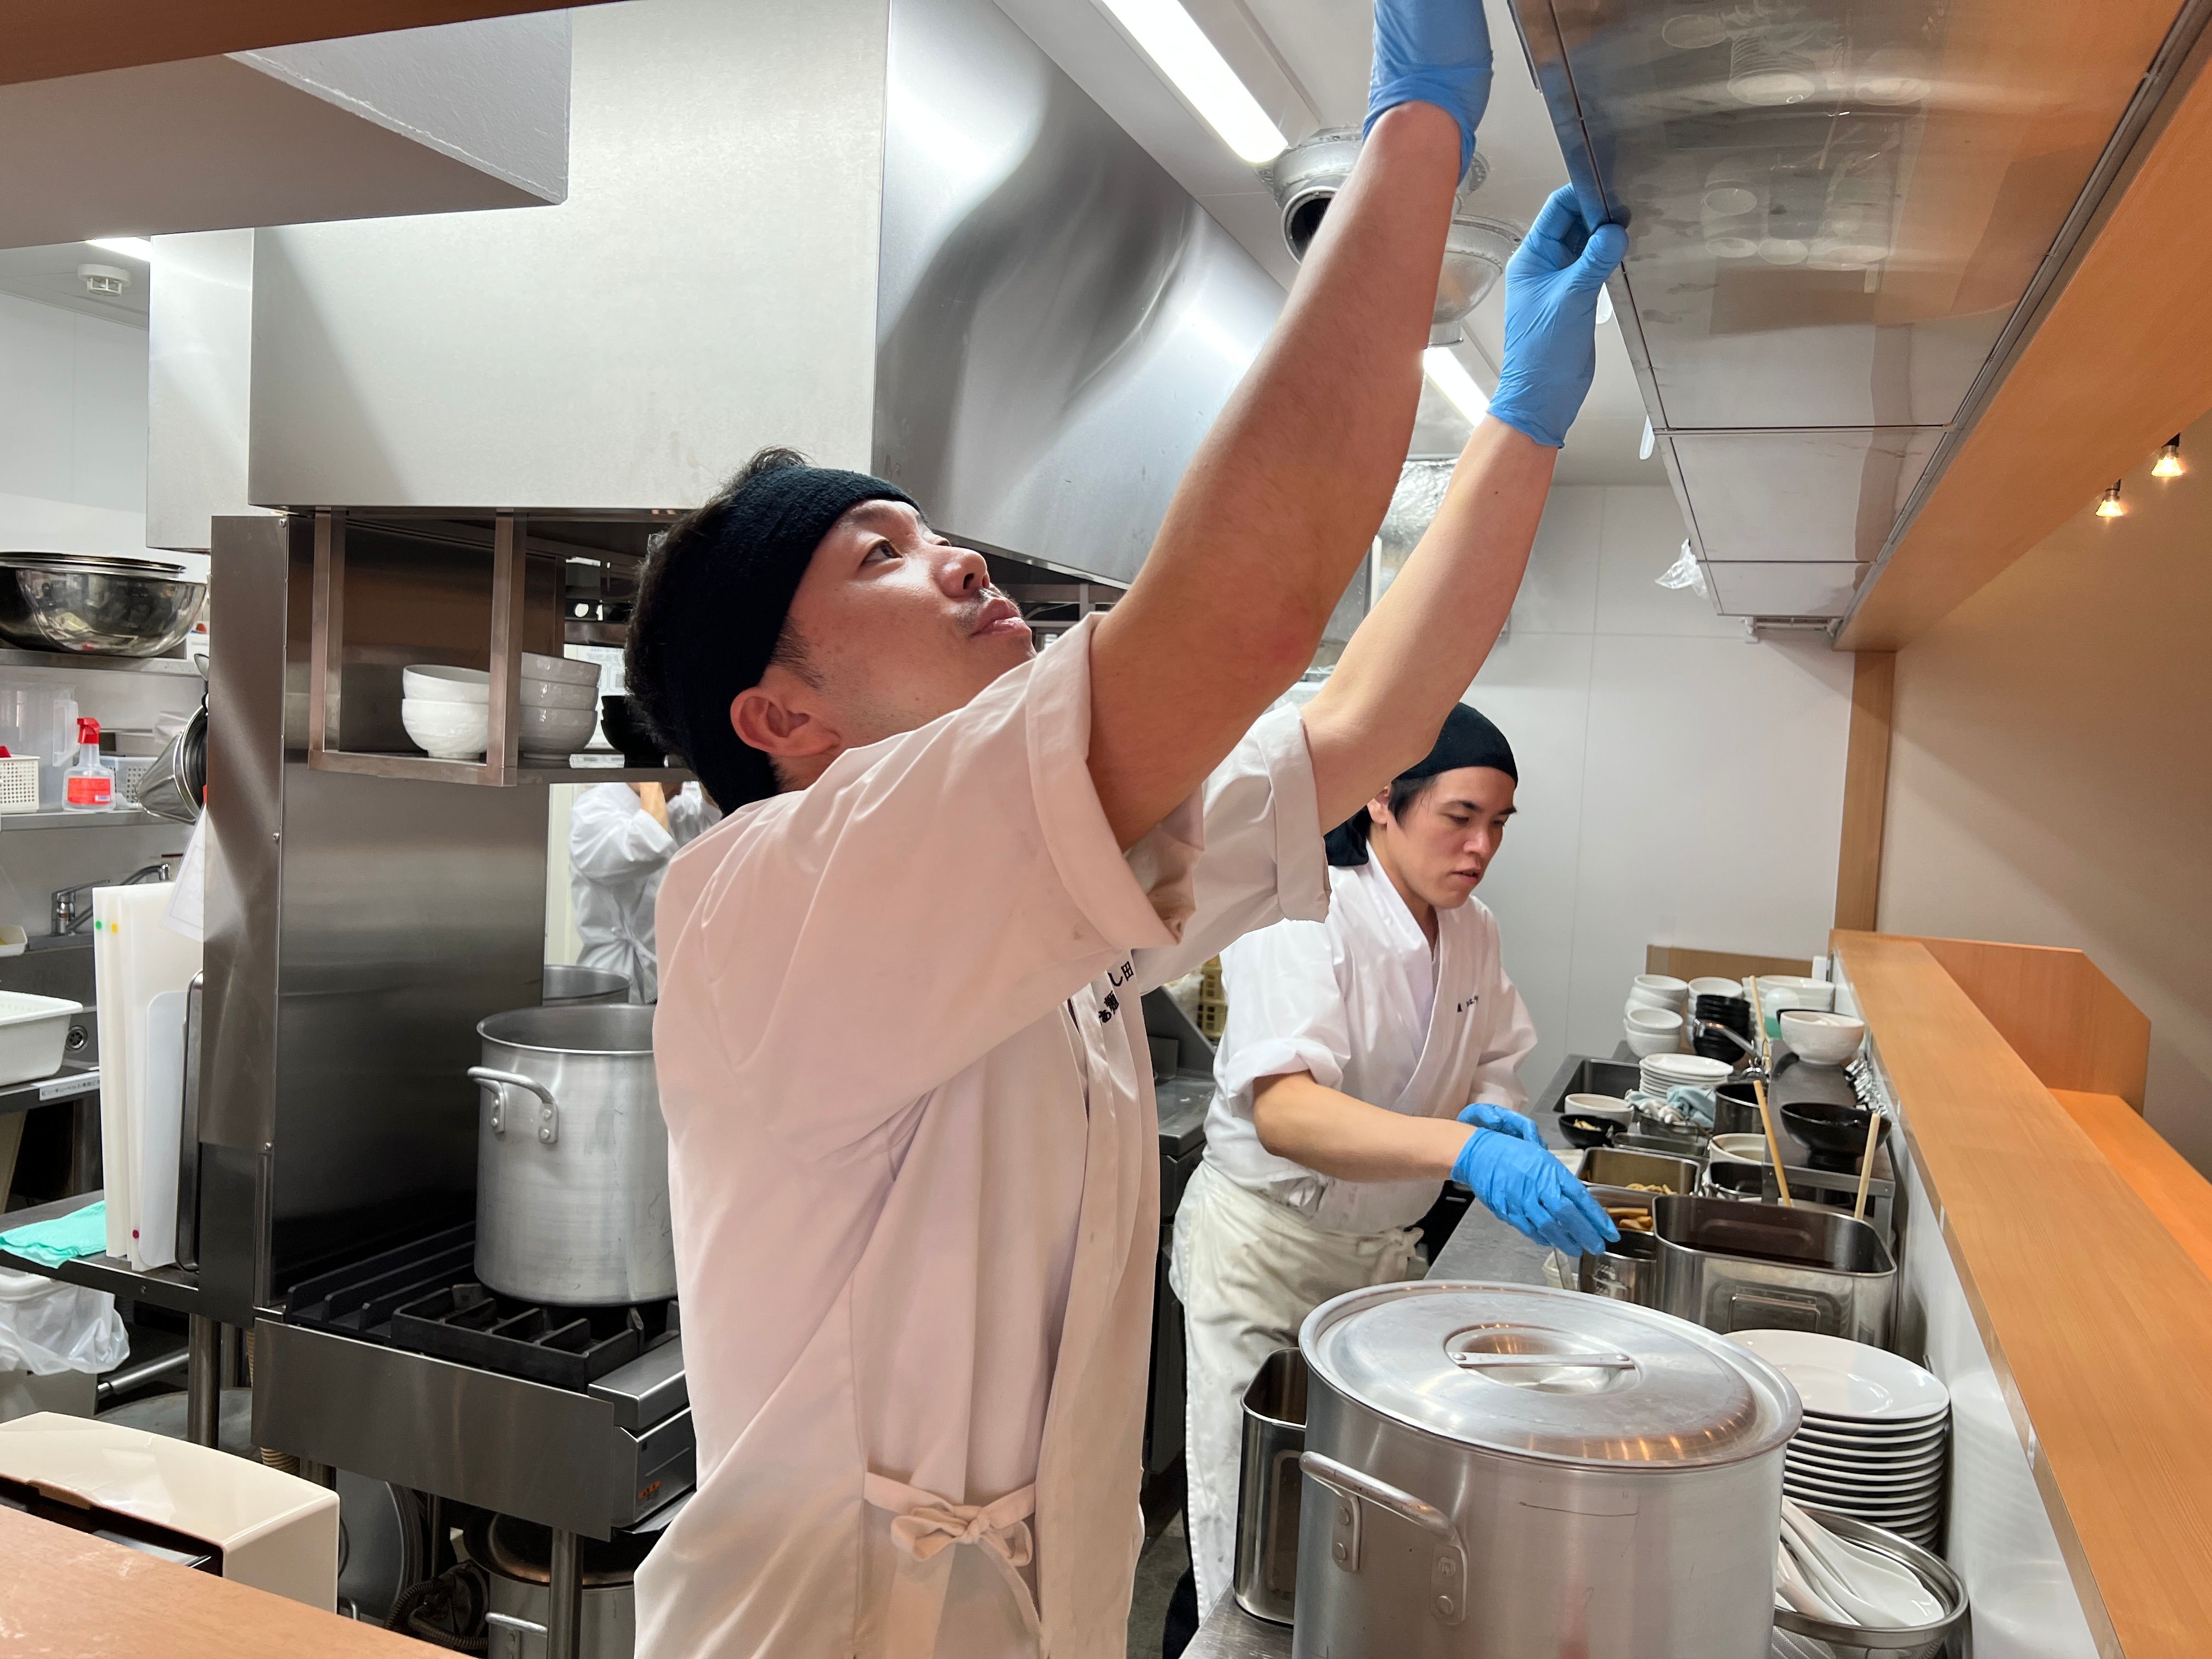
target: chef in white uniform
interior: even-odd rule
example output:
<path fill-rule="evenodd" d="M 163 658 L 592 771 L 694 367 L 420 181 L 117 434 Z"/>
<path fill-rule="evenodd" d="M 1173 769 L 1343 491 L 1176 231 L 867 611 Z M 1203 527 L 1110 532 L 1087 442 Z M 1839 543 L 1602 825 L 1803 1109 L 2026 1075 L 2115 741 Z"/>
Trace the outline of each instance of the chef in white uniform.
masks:
<path fill-rule="evenodd" d="M 623 974 L 629 981 L 631 1001 L 646 1004 L 657 1000 L 658 963 L 653 911 L 664 872 L 675 853 L 722 816 L 696 783 L 688 783 L 671 799 L 659 783 L 597 785 L 580 790 L 572 806 L 568 842 L 572 910 L 580 941 L 580 965 Z"/>
<path fill-rule="evenodd" d="M 1564 428 L 1589 384 L 1595 298 L 1626 239 L 1559 200 L 1549 235 L 1531 235 L 1513 392 L 1474 432 L 1441 520 L 1307 707 L 1261 717 L 1305 667 L 1387 505 L 1408 445 L 1445 229 L 1489 81 L 1487 37 L 1473 0 L 1382 0 L 1370 131 L 1275 331 L 1181 484 L 1130 592 L 1040 655 L 980 556 L 945 538 L 895 484 L 770 450 L 668 533 L 644 569 L 628 647 L 630 695 L 729 816 L 676 856 L 660 890 L 661 995 L 654 1033 L 698 1468 L 698 1489 L 638 1573 L 639 1652 L 646 1659 L 1120 1659 L 1140 1530 L 1136 1504 L 1158 1211 L 1157 1124 L 1137 995 L 1253 928 L 1327 907 L 1322 833 L 1421 756 L 1510 609 Z"/>
<path fill-rule="evenodd" d="M 1448 1175 L 1467 1179 L 1486 1204 L 1532 1236 L 1572 1252 L 1598 1249 L 1615 1233 L 1602 1209 L 1546 1149 L 1528 1118 L 1517 1069 L 1536 1044 L 1534 1025 L 1503 965 L 1496 921 L 1473 894 L 1498 851 L 1514 807 L 1518 768 L 1503 732 L 1464 702 L 1452 708 L 1431 753 L 1327 837 L 1331 901 L 1325 921 L 1289 921 L 1242 938 L 1222 954 L 1228 1021 L 1218 1048 L 1205 1158 L 1177 1208 L 1170 1278 L 1186 1309 L 1188 1515 L 1197 1620 L 1232 1588 L 1243 1393 L 1267 1357 L 1291 1345 L 1310 1310 L 1345 1291 L 1417 1275 L 1418 1226 Z"/>

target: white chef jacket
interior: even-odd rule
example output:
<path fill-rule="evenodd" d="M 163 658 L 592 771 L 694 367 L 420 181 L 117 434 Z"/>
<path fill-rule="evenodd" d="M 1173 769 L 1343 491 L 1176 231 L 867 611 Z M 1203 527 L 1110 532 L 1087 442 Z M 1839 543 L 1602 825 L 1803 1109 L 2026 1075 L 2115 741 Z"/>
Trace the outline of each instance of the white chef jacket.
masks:
<path fill-rule="evenodd" d="M 1291 920 L 1239 939 L 1222 953 L 1228 1021 L 1216 1058 L 1216 1090 L 1206 1120 L 1206 1161 L 1237 1184 L 1277 1200 L 1328 1231 L 1366 1235 L 1413 1224 L 1437 1199 L 1437 1182 L 1367 1182 L 1335 1180 L 1267 1152 L 1253 1126 L 1253 1087 L 1260 1079 L 1304 1070 L 1322 1085 L 1401 1114 L 1449 1118 L 1476 1099 L 1519 1109 L 1527 1101 L 1517 1071 L 1536 1044 L 1536 1032 L 1521 997 L 1504 970 L 1495 918 L 1478 899 L 1439 913 L 1435 949 L 1378 862 L 1361 866 L 1329 868 L 1333 899 L 1326 921 Z"/>
<path fill-rule="evenodd" d="M 699 1487 L 639 1572 L 640 1655 L 653 1659 L 945 1655 L 946 1659 L 1120 1659 L 1140 1530 L 1136 1504 L 1158 1222 L 1157 1123 L 1137 993 L 1185 971 L 1250 927 L 1324 913 L 1328 897 L 1310 761 L 1295 710 L 1263 718 L 1206 787 L 1124 856 L 1087 774 L 1090 623 L 951 714 L 839 759 L 815 785 L 739 811 L 677 856 L 659 902 L 664 969 L 656 1036 Z"/>
<path fill-rule="evenodd" d="M 580 964 L 620 973 L 630 980 L 633 1002 L 652 1002 L 656 999 L 655 902 L 665 868 L 675 852 L 720 819 L 720 814 L 694 782 L 666 799 L 669 825 L 664 830 L 628 784 L 607 783 L 580 790 L 573 805 L 568 837 L 572 907 L 581 942 Z"/>

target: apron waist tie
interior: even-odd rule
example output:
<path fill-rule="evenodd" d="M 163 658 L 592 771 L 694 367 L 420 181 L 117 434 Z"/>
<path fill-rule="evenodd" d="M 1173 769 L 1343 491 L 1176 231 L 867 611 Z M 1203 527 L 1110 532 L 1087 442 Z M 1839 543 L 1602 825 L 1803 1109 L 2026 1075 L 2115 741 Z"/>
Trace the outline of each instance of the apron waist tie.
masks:
<path fill-rule="evenodd" d="M 1020 1571 L 1034 1559 L 1034 1539 L 1029 1522 L 1036 1509 L 1036 1488 L 1033 1483 L 983 1505 L 963 1504 L 871 1471 L 864 1476 L 863 1496 L 868 1504 L 891 1516 L 890 1530 L 896 1547 L 914 1561 L 925 1564 L 952 1545 L 980 1547 L 1006 1579 L 1030 1632 L 1041 1634 L 1042 1622 L 1030 1587 Z"/>

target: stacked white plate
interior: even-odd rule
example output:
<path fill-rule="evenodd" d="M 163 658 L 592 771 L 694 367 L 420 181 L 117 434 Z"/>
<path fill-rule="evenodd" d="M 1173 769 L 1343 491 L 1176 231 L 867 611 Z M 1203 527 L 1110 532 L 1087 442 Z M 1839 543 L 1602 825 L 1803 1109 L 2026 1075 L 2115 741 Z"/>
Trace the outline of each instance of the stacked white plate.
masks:
<path fill-rule="evenodd" d="M 1664 1099 L 1670 1087 L 1685 1085 L 1710 1089 L 1728 1079 L 1732 1069 L 1724 1062 L 1691 1054 L 1663 1053 L 1644 1057 L 1640 1063 L 1640 1080 L 1643 1091 Z"/>
<path fill-rule="evenodd" d="M 1803 1423 L 1785 1451 L 1784 1494 L 1801 1505 L 1832 1510 L 1886 1529 L 1923 1547 L 1932 1547 L 1940 1526 L 1948 1473 L 1948 1392 L 1935 1375 L 1893 1353 L 1843 1339 L 1795 1331 L 1736 1332 L 1731 1339 L 1778 1369 L 1796 1389 L 1804 1406 Z"/>

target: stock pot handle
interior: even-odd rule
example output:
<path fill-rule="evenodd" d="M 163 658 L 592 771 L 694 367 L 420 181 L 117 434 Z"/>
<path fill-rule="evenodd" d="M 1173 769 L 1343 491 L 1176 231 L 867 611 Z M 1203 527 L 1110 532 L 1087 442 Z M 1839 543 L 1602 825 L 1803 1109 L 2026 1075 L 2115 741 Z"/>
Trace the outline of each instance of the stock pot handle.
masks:
<path fill-rule="evenodd" d="M 1306 1450 L 1298 1459 L 1302 1472 L 1334 1493 L 1341 1500 L 1331 1505 L 1331 1555 L 1343 1571 L 1356 1573 L 1360 1568 L 1361 1503 L 1370 1503 L 1430 1534 L 1436 1547 L 1431 1569 L 1430 1612 L 1443 1624 L 1455 1625 L 1463 1620 L 1467 1601 L 1467 1565 L 1464 1549 L 1451 1520 L 1441 1510 L 1389 1484 L 1322 1454 Z"/>
<path fill-rule="evenodd" d="M 550 1088 L 539 1080 L 526 1075 L 479 1066 L 468 1068 L 467 1076 L 495 1093 L 489 1124 L 495 1135 L 504 1135 L 508 1088 L 519 1088 L 538 1098 L 537 1139 L 548 1146 L 558 1141 L 559 1105 Z"/>

